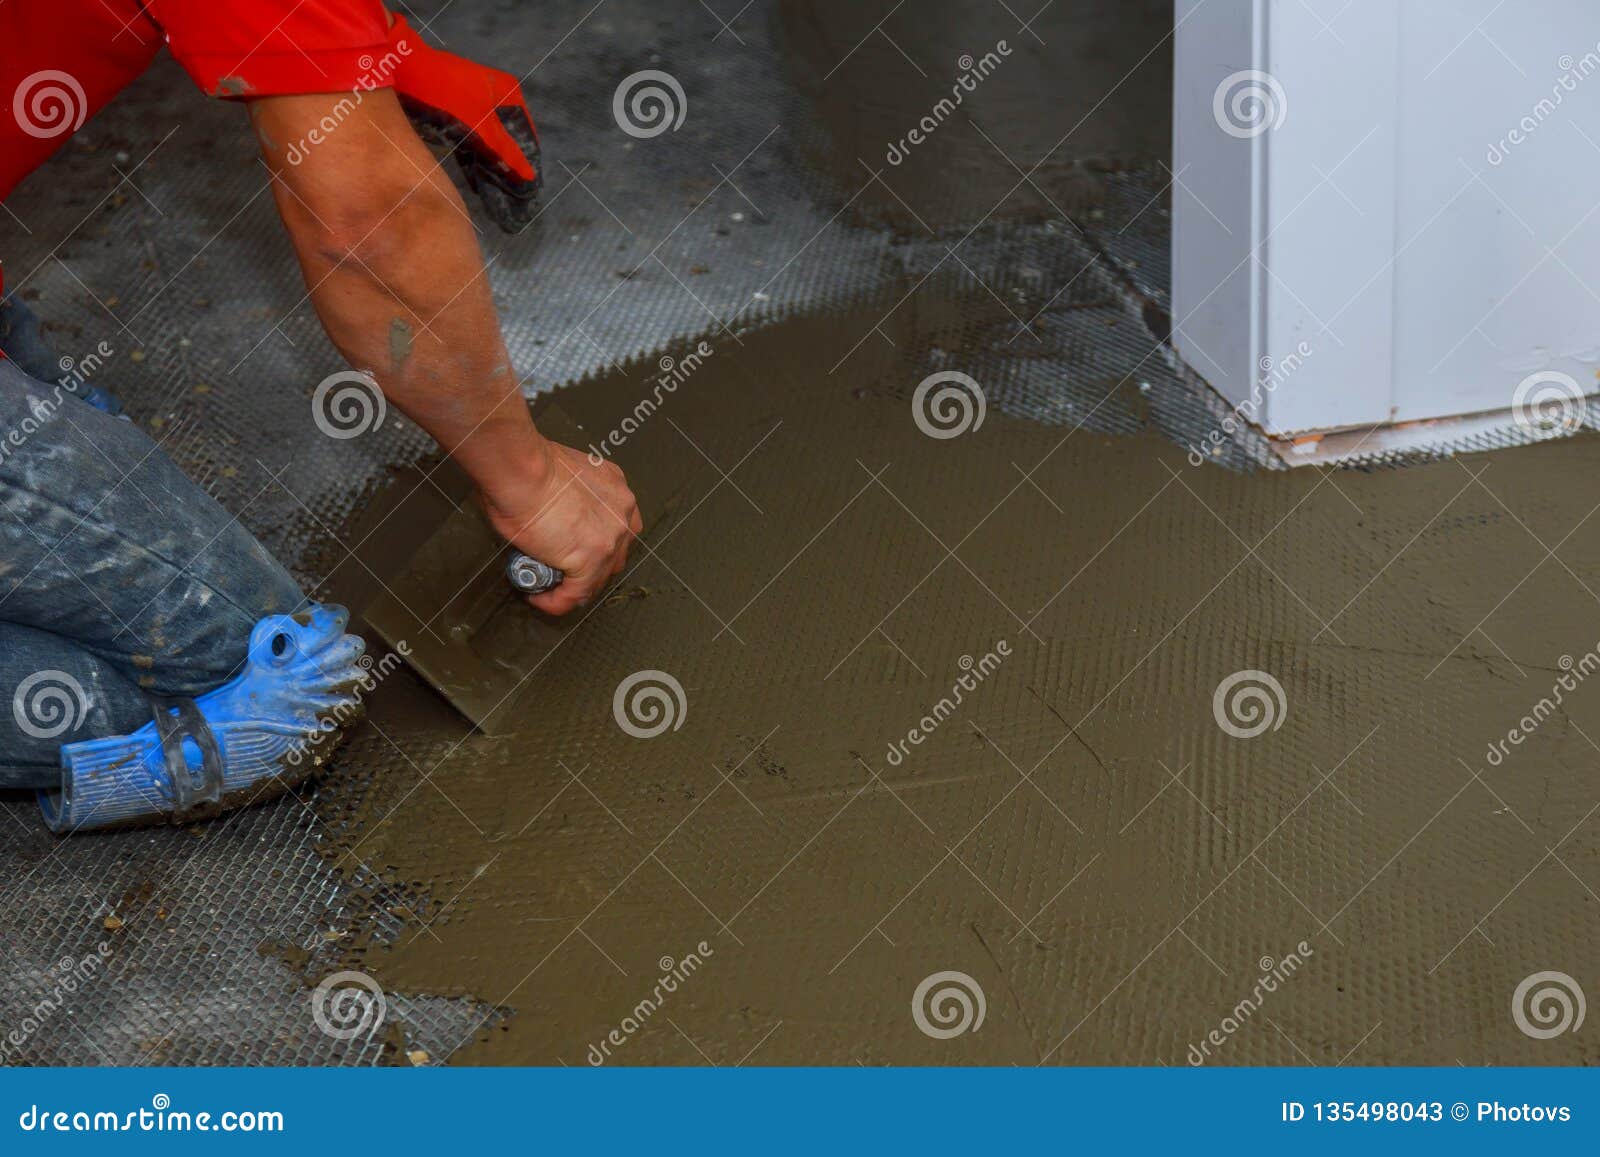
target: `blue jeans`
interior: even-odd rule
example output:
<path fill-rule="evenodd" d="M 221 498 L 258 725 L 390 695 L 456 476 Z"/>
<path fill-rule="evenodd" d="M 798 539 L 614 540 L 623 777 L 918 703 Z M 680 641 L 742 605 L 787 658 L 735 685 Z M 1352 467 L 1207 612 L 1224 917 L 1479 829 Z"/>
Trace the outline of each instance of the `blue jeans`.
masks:
<path fill-rule="evenodd" d="M 264 615 L 294 611 L 306 603 L 295 581 L 225 509 L 186 477 L 142 430 L 84 403 L 72 390 L 40 379 L 60 373 L 26 311 L 13 301 L 0 308 L 0 433 L 0 788 L 58 785 L 61 744 L 133 732 L 153 717 L 148 694 L 191 697 L 217 687 L 242 667 L 251 628 Z"/>

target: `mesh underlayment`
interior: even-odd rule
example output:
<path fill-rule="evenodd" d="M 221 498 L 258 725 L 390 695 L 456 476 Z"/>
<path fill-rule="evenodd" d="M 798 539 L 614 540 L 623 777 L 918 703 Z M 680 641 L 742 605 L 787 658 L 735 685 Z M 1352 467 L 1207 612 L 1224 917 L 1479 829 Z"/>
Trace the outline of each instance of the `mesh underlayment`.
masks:
<path fill-rule="evenodd" d="M 533 390 L 547 389 L 696 334 L 748 328 L 791 313 L 896 298 L 921 276 L 979 278 L 1011 308 L 1019 326 L 994 333 L 984 373 L 995 405 L 1055 421 L 1132 432 L 1151 414 L 1209 429 L 1203 395 L 1184 391 L 1138 321 L 1138 308 L 1103 261 L 1075 280 L 1093 255 L 1066 219 L 991 224 L 912 236 L 841 211 L 852 198 L 806 166 L 823 133 L 779 67 L 775 6 L 760 1 L 714 44 L 715 25 L 658 16 L 653 5 L 627 1 L 586 19 L 592 4 L 414 5 L 414 17 L 449 48 L 520 72 L 561 43 L 527 83 L 545 141 L 548 180 L 535 236 L 509 239 L 478 223 L 513 360 Z M 309 391 L 340 364 L 308 306 L 238 107 L 202 99 L 165 57 L 7 202 L 17 221 L 5 221 L 6 288 L 31 302 L 63 357 L 81 358 L 104 339 L 115 352 L 101 377 L 170 454 L 311 587 L 343 553 L 334 533 L 389 469 L 428 453 L 428 440 L 396 414 L 375 434 L 345 443 L 322 438 L 310 420 Z M 0 805 L 0 859 L 9 882 L 0 910 L 0 1025 L 22 1024 L 58 981 L 62 965 L 113 946 L 99 977 L 31 1031 L 9 1059 L 26 1063 L 373 1063 L 395 1054 L 379 1036 L 339 1042 L 314 1029 L 307 992 L 348 933 L 346 879 L 319 856 L 320 824 L 301 800 L 285 799 L 191 831 L 159 829 L 56 841 L 43 832 L 31 801 L 13 798 Z M 695 109 L 670 149 L 641 149 L 611 121 L 610 80 L 668 60 Z M 440 1054 L 485 1012 L 467 1002 L 389 994 L 390 1019 L 403 1025 L 405 1044 Z M 1123 255 L 1160 268 L 1165 211 L 1158 196 L 1142 216 L 1153 223 Z M 1127 200 L 1145 207 L 1161 188 L 1155 169 Z M 313 952 L 298 971 L 282 961 L 297 948 Z M 343 760 L 341 776 L 381 774 Z"/>
<path fill-rule="evenodd" d="M 927 273 L 995 296 L 1014 319 L 963 345 L 985 351 L 967 370 L 984 381 L 992 406 L 1045 421 L 1127 434 L 1151 424 L 1185 446 L 1199 440 L 1227 411 L 1151 338 L 1143 319 L 1166 308 L 1165 174 L 1156 166 L 1107 173 L 1103 206 L 1075 224 L 1054 215 L 933 231 L 883 228 L 842 209 L 850 195 L 807 167 L 822 130 L 785 78 L 773 6 L 759 1 L 738 21 L 739 42 L 646 3 L 552 3 L 492 8 L 461 3 L 415 7 L 449 48 L 519 71 L 560 43 L 529 83 L 549 162 L 544 214 L 531 239 L 482 232 L 513 359 L 535 390 L 551 388 L 698 334 L 753 327 L 795 313 L 893 301 Z M 78 358 L 104 339 L 116 352 L 103 376 L 163 447 L 313 588 L 341 550 L 334 533 L 391 468 L 427 453 L 428 441 L 396 415 L 371 437 L 334 443 L 313 427 L 307 396 L 339 364 L 307 304 L 238 107 L 201 100 L 175 66 L 163 59 L 7 204 L 22 222 L 3 221 L 8 291 L 21 291 L 48 323 L 60 354 Z M 383 894 L 380 883 L 334 869 L 318 852 L 326 834 L 303 800 L 287 799 L 191 831 L 159 829 L 56 842 L 43 831 L 30 801 L 7 800 L 0 832 L 6 889 L 0 908 L 0 1027 L 21 1023 L 57 983 L 63 965 L 113 947 L 99 978 L 46 1017 L 9 1059 L 31 1063 L 375 1063 L 395 1056 L 382 1036 L 334 1041 L 313 1026 L 306 989 L 336 956 L 354 911 L 398 911 L 379 935 L 414 935 L 408 914 L 428 911 L 427 897 Z M 695 109 L 671 150 L 638 148 L 611 123 L 611 80 L 668 62 Z M 468 1001 L 388 995 L 405 1043 L 439 1057 L 488 1011 Z M 1259 440 L 1240 433 L 1217 459 L 1239 468 L 1275 464 Z M 343 759 L 336 774 L 354 778 L 382 775 L 382 749 L 365 744 L 370 761 Z M 929 370 L 943 366 L 939 348 L 925 349 Z M 364 882 L 381 897 L 351 895 Z"/>

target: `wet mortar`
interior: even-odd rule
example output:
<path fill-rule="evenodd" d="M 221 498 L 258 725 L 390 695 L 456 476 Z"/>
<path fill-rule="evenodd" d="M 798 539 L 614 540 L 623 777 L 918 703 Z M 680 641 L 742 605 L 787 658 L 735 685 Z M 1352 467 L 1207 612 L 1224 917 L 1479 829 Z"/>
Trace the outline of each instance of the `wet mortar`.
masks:
<path fill-rule="evenodd" d="M 757 3 L 725 33 L 707 12 L 584 3 L 424 5 L 445 45 L 518 72 L 543 61 L 530 86 L 550 162 L 549 212 L 526 238 L 483 234 L 517 372 L 540 390 L 620 359 L 624 369 L 561 396 L 604 431 L 645 393 L 659 351 L 723 318 L 715 355 L 619 455 L 640 480 L 685 478 L 691 510 L 529 685 L 522 736 L 484 741 L 404 670 L 387 676 L 316 802 L 338 842 L 293 799 L 195 826 L 56 843 L 38 830 L 31 801 L 10 802 L 8 865 L 27 885 L 5 913 L 12 1008 L 51 962 L 117 940 L 115 979 L 29 1044 L 44 1062 L 348 1063 L 373 1060 L 377 1042 L 332 1042 L 313 1027 L 305 991 L 341 961 L 370 969 L 389 986 L 382 1058 L 405 1062 L 398 1033 L 423 1031 L 433 1057 L 582 1064 L 703 941 L 705 963 L 609 1055 L 610 1062 L 1181 1062 L 1304 937 L 1307 965 L 1216 1050 L 1216 1063 L 1595 1061 L 1591 1034 L 1531 1040 L 1510 1016 L 1516 983 L 1545 969 L 1594 976 L 1595 723 L 1586 683 L 1495 766 L 1485 756 L 1594 644 L 1591 438 L 1381 475 L 1245 477 L 1195 467 L 1153 435 L 1111 440 L 1104 433 L 1192 422 L 1182 393 L 1074 245 L 1085 230 L 1158 324 L 1166 287 L 1167 5 L 1052 4 L 1035 21 L 1048 53 L 998 4 L 981 20 L 952 5 Z M 8 274 L 69 354 L 115 339 L 107 380 L 175 458 L 319 593 L 359 607 L 406 549 L 386 534 L 371 574 L 346 558 L 347 514 L 399 505 L 423 533 L 450 507 L 412 471 L 372 496 L 371 482 L 424 451 L 425 438 L 397 417 L 362 439 L 335 443 L 317 433 L 306 402 L 316 381 L 342 367 L 312 318 L 235 107 L 202 103 L 164 60 L 8 202 L 33 232 L 6 222 Z M 642 145 L 617 131 L 609 94 L 624 75 L 659 66 L 683 79 L 692 109 L 682 132 Z M 930 371 L 955 368 L 977 375 L 992 402 L 982 428 L 942 444 L 914 432 L 909 396 Z M 670 671 L 686 688 L 684 725 L 651 741 L 624 736 L 610 713 L 619 680 L 647 667 Z M 988 999 L 982 1028 L 939 1042 L 917 1030 L 909 1005 L 919 981 L 945 969 L 968 972 Z M 1247 741 L 1223 733 L 1210 712 L 1216 685 L 1247 668 L 1269 671 L 1285 689 L 1282 726 Z M 1002 36 L 1016 51 L 898 166 L 883 151 Z M 927 741 L 894 766 L 887 752 L 1003 636 L 1012 653 Z M 890 308 L 937 261 L 978 301 L 923 290 Z M 761 337 L 748 327 L 799 309 L 832 311 Z M 881 302 L 866 292 L 909 266 L 913 276 Z M 133 157 L 139 194 L 118 184 L 117 152 Z M 347 892 L 313 869 L 319 851 L 346 876 Z M 153 124 L 184 126 L 150 155 Z M 728 470 L 756 512 L 687 440 Z"/>
<path fill-rule="evenodd" d="M 616 452 L 642 486 L 684 488 L 680 514 L 648 539 L 629 575 L 523 686 L 514 736 L 478 735 L 417 680 L 391 676 L 340 760 L 381 760 L 394 770 L 357 791 L 335 776 L 318 803 L 366 865 L 433 900 L 393 946 L 358 945 L 347 958 L 396 992 L 470 996 L 508 1013 L 451 1058 L 463 1063 L 1182 1063 L 1269 970 L 1293 952 L 1301 967 L 1211 1057 L 1219 1063 L 1594 1063 L 1600 1054 L 1582 1034 L 1534 1041 L 1508 1015 L 1517 982 L 1542 969 L 1592 976 L 1598 939 L 1596 773 L 1600 694 L 1583 683 L 1498 762 L 1487 754 L 1600 639 L 1592 492 L 1600 445 L 1592 436 L 1401 471 L 1241 473 L 1194 465 L 1169 442 L 1036 424 L 994 411 L 957 438 L 929 438 L 914 422 L 910 393 L 931 371 L 962 366 L 961 337 L 992 303 L 936 293 L 929 283 L 882 341 L 870 313 L 800 318 L 729 339 Z M 947 969 L 967 973 L 987 997 L 983 1027 L 946 1041 L 920 1032 L 910 1006 L 920 980 Z M 617 686 L 645 670 L 669 673 L 684 690 L 674 727 L 648 740 L 625 733 L 612 709 Z M 610 430 L 648 390 L 658 369 L 648 360 L 557 395 L 589 430 Z M 1236 672 L 1266 672 L 1284 692 L 1262 734 L 1242 739 L 1220 727 L 1212 696 Z M 920 724 L 971 668 L 985 673 L 951 713 Z M 656 986 L 693 952 L 700 966 L 664 997 Z M 396 569 L 374 534 L 365 564 Z"/>
<path fill-rule="evenodd" d="M 981 218 L 1040 219 L 1062 214 L 1078 217 L 1104 202 L 1103 173 L 1171 152 L 1171 5 L 1160 0 L 1131 0 L 1108 7 L 1078 0 L 1044 6 L 1026 29 L 1012 29 L 981 7 L 943 5 L 936 18 L 905 22 L 889 36 L 873 32 L 885 13 L 881 7 L 788 0 L 778 8 L 786 72 L 825 130 L 805 152 L 807 161 L 860 196 L 849 205 L 851 214 L 888 223 L 913 236 L 929 228 L 963 231 Z"/>

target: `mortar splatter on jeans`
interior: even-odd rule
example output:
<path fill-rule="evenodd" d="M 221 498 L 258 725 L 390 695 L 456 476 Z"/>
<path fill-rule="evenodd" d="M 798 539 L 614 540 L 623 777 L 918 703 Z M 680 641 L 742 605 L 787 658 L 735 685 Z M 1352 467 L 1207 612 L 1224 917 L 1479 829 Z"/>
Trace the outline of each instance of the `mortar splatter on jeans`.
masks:
<path fill-rule="evenodd" d="M 253 625 L 265 615 L 292 612 L 306 601 L 293 579 L 227 511 L 180 471 L 144 432 L 39 379 L 58 365 L 42 342 L 12 341 L 0 366 L 0 431 L 32 430 L 0 460 L 0 689 L 0 787 L 48 787 L 59 780 L 58 753 L 62 743 L 132 732 L 152 717 L 148 695 L 195 696 L 216 687 L 238 670 Z M 27 332 L 9 302 L 6 333 Z"/>

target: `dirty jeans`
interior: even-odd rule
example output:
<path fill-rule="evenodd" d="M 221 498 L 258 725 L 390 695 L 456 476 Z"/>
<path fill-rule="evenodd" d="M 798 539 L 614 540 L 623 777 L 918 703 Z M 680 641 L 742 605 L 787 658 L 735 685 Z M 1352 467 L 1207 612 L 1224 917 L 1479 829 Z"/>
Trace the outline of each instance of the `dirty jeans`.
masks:
<path fill-rule="evenodd" d="M 52 356 L 17 325 L 13 302 L 0 323 L 0 409 L 0 788 L 58 785 L 60 745 L 134 731 L 152 719 L 148 694 L 191 697 L 217 687 L 241 668 L 251 628 L 263 615 L 291 612 L 305 603 L 296 582 L 225 509 L 185 476 L 138 427 L 87 405 L 69 389 L 42 379 L 60 373 Z"/>

